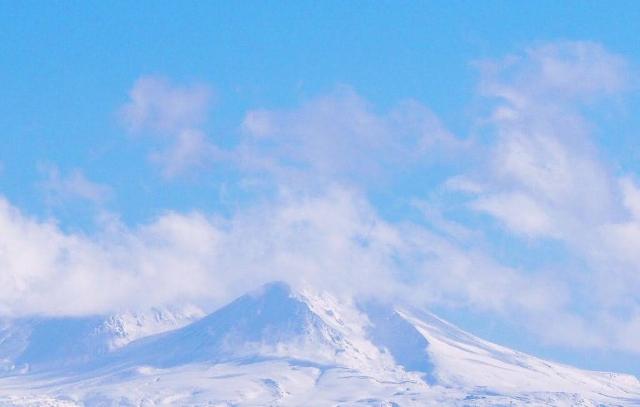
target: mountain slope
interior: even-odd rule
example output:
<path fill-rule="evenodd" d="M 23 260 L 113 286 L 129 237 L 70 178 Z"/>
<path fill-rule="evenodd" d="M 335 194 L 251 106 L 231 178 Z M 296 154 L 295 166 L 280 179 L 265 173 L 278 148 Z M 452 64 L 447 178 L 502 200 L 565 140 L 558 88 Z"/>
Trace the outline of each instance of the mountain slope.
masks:
<path fill-rule="evenodd" d="M 142 312 L 127 312 L 106 316 L 74 317 L 34 317 L 0 321 L 0 373 L 7 374 L 43 371 L 81 365 L 120 348 L 137 339 L 183 326 L 200 318 L 204 315 L 202 311 L 192 306 L 155 308 Z"/>
<path fill-rule="evenodd" d="M 354 333 L 347 324 L 335 318 L 338 313 L 318 313 L 311 308 L 322 304 L 318 297 L 314 303 L 307 297 L 294 291 L 285 283 L 271 283 L 241 297 L 215 312 L 183 328 L 141 340 L 107 358 L 105 364 L 116 363 L 120 365 L 148 365 L 164 368 L 200 362 L 215 363 L 237 360 L 246 361 L 279 358 L 306 361 L 324 365 L 336 365 L 363 368 L 386 362 L 388 368 L 394 368 L 393 361 L 364 338 L 365 332 Z"/>
<path fill-rule="evenodd" d="M 241 297 L 215 312 L 183 327 L 139 339 L 117 349 L 102 353 L 88 363 L 79 363 L 62 373 L 49 363 L 50 368 L 24 374 L 14 371 L 12 375 L 0 379 L 0 405 L 86 405 L 232 405 L 335 406 L 339 405 L 404 406 L 443 405 L 536 405 L 625 406 L 640 405 L 640 384 L 634 376 L 585 371 L 546 361 L 481 340 L 427 313 L 378 304 L 358 305 L 307 289 L 296 292 L 284 283 L 272 283 Z M 57 360 L 62 356 L 44 349 L 41 357 Z M 85 337 L 84 330 L 66 331 L 69 336 Z"/>
<path fill-rule="evenodd" d="M 579 394 L 597 399 L 602 395 L 607 395 L 612 403 L 637 404 L 640 399 L 640 383 L 636 377 L 630 375 L 580 370 L 566 365 L 550 362 L 488 342 L 469 334 L 431 314 L 423 312 L 412 313 L 400 309 L 399 314 L 415 327 L 429 342 L 428 352 L 436 367 L 434 374 L 435 381 L 443 386 L 469 389 L 473 394 L 521 394 L 538 392 Z"/>

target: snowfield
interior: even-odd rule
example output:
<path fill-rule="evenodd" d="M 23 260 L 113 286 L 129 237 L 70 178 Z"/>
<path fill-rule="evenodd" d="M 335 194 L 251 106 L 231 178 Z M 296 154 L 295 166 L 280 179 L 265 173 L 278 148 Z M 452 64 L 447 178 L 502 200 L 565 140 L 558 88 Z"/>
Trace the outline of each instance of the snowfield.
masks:
<path fill-rule="evenodd" d="M 195 308 L 153 310 L 148 313 L 84 318 L 35 318 L 4 321 L 0 327 L 0 356 L 2 371 L 0 379 L 0 406 L 428 406 L 435 405 L 470 406 L 640 406 L 640 382 L 632 375 L 586 371 L 546 361 L 481 340 L 428 313 L 374 304 L 358 304 L 339 301 L 327 294 L 303 290 L 297 293 L 284 283 L 271 283 L 236 300 L 206 317 Z"/>

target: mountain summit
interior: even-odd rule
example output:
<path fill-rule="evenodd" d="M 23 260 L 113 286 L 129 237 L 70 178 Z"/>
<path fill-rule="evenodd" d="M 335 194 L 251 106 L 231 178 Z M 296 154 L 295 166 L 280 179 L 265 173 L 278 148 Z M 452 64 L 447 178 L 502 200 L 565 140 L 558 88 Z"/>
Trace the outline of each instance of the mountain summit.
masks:
<path fill-rule="evenodd" d="M 145 320 L 141 321 L 138 332 L 150 332 L 147 336 L 111 347 L 104 346 L 104 338 L 97 342 L 88 341 L 96 331 L 94 319 L 77 329 L 61 330 L 58 324 L 40 324 L 38 329 L 26 331 L 11 353 L 7 351 L 7 341 L 0 342 L 0 350 L 18 362 L 22 360 L 40 361 L 37 369 L 7 370 L 0 382 L 0 405 L 64 406 L 133 405 L 246 405 L 329 406 L 346 405 L 399 406 L 450 405 L 538 405 L 623 406 L 640 405 L 640 384 L 634 376 L 586 371 L 546 361 L 481 340 L 428 313 L 412 311 L 384 304 L 359 304 L 307 289 L 296 291 L 285 283 L 275 282 L 248 293 L 216 311 L 185 325 L 179 323 L 159 334 L 145 328 Z M 46 336 L 59 345 L 48 347 L 39 345 Z M 64 340 L 57 340 L 63 330 Z M 39 349 L 36 355 L 29 349 Z"/>

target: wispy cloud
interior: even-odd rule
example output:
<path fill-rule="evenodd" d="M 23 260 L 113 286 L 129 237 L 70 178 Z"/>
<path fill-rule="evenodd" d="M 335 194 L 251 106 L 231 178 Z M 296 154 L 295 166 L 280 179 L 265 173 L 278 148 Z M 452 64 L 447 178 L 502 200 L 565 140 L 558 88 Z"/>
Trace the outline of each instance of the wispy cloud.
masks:
<path fill-rule="evenodd" d="M 201 85 L 182 86 L 174 84 L 165 78 L 154 76 L 143 76 L 136 81 L 129 93 L 129 100 L 122 108 L 121 112 L 123 121 L 129 130 L 136 132 L 149 131 L 159 131 L 165 133 L 173 134 L 187 128 L 197 127 L 206 120 L 211 96 L 211 92 L 207 86 Z"/>
<path fill-rule="evenodd" d="M 581 270 L 566 270 L 555 277 L 573 286 L 572 304 L 584 311 L 574 314 L 562 309 L 573 322 L 548 330 L 548 337 L 572 345 L 586 342 L 640 352 L 640 347 L 632 345 L 616 333 L 635 328 L 640 305 L 635 294 L 640 287 L 640 262 L 634 242 L 638 240 L 637 207 L 637 188 L 630 177 L 618 177 L 599 153 L 592 135 L 593 127 L 582 108 L 621 95 L 628 89 L 631 74 L 624 58 L 609 52 L 600 45 L 586 42 L 562 42 L 543 45 L 529 49 L 523 54 L 486 64 L 481 88 L 484 95 L 498 99 L 491 114 L 489 130 L 495 133 L 493 145 L 481 166 L 463 178 L 479 188 L 464 189 L 471 197 L 470 208 L 487 214 L 503 225 L 512 240 L 525 235 L 527 239 L 550 240 L 561 243 L 567 252 L 581 266 Z"/>
<path fill-rule="evenodd" d="M 585 103 L 602 96 L 614 96 L 630 86 L 631 72 L 627 62 L 624 57 L 610 52 L 599 43 L 575 41 L 561 41 L 542 44 L 528 48 L 521 54 L 510 55 L 500 60 L 488 60 L 478 63 L 483 75 L 480 85 L 481 92 L 487 96 L 498 97 L 520 109 L 532 103 L 536 109 L 542 108 L 538 102 L 548 98 L 555 103 L 572 102 Z"/>
<path fill-rule="evenodd" d="M 198 84 L 187 86 L 176 85 L 164 78 L 152 76 L 143 76 L 136 81 L 129 93 L 129 101 L 120 109 L 121 119 L 127 130 L 135 134 L 145 134 L 155 139 L 153 150 L 151 154 L 152 161 L 160 165 L 165 176 L 171 178 L 184 173 L 193 168 L 202 168 L 216 158 L 218 151 L 201 127 L 206 121 L 211 99 L 211 90 L 206 86 Z"/>
<path fill-rule="evenodd" d="M 220 149 L 211 142 L 209 140 L 204 132 L 200 130 L 189 129 L 182 131 L 175 136 L 175 143 L 171 146 L 162 150 L 154 152 L 150 155 L 151 161 L 160 165 L 163 170 L 163 174 L 169 178 L 173 178 L 179 175 L 187 172 L 191 169 L 201 169 L 205 168 L 223 155 Z"/>
<path fill-rule="evenodd" d="M 350 88 L 342 87 L 329 94 L 315 98 L 294 109 L 284 111 L 261 109 L 250 111 L 245 117 L 243 124 L 244 135 L 239 150 L 239 164 L 248 170 L 262 170 L 273 174 L 307 174 L 316 178 L 347 181 L 357 180 L 362 183 L 390 176 L 394 173 L 429 162 L 434 162 L 462 147 L 464 143 L 451 134 L 432 111 L 416 101 L 406 101 L 397 105 L 387 112 L 377 113 L 371 105 Z"/>
<path fill-rule="evenodd" d="M 64 174 L 56 165 L 45 165 L 40 168 L 46 177 L 40 184 L 45 193 L 47 201 L 54 204 L 60 204 L 77 199 L 88 201 L 95 204 L 102 204 L 113 197 L 113 190 L 109 186 L 92 181 L 79 169 L 74 169 Z"/>

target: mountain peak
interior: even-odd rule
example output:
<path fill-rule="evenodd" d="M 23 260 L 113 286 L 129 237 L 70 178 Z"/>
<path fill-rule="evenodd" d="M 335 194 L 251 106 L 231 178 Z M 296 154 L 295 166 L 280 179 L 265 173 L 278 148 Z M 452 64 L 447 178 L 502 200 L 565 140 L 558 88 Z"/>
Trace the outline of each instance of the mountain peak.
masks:
<path fill-rule="evenodd" d="M 299 356 L 303 354 L 302 348 L 325 348 L 335 346 L 340 334 L 327 324 L 312 310 L 307 301 L 302 295 L 295 293 L 287 283 L 277 281 L 268 283 L 238 298 L 227 305 L 188 326 L 166 334 L 144 340 L 122 353 L 129 357 L 132 351 L 139 355 L 138 360 L 152 365 L 170 366 L 199 361 L 207 361 L 212 362 L 257 356 Z"/>
<path fill-rule="evenodd" d="M 268 282 L 253 291 L 253 293 L 259 295 L 267 293 L 276 293 L 285 294 L 290 295 L 293 291 L 291 287 L 287 282 L 279 280 Z"/>
<path fill-rule="evenodd" d="M 242 296 L 237 299 L 236 302 L 243 299 L 247 301 L 251 299 L 256 302 L 260 298 L 264 301 L 281 301 L 287 303 L 292 299 L 302 300 L 302 296 L 297 292 L 287 283 L 283 281 L 273 281 L 264 284 Z"/>
<path fill-rule="evenodd" d="M 194 404 L 247 405 L 305 405 L 312 399 L 319 405 L 476 405 L 480 406 L 521 404 L 548 405 L 640 405 L 640 384 L 634 377 L 585 371 L 543 360 L 481 340 L 430 314 L 379 303 L 355 304 L 306 287 L 298 293 L 285 282 L 275 281 L 261 286 L 207 316 L 180 328 L 136 340 L 87 364 L 74 363 L 68 371 L 47 370 L 59 375 L 70 375 L 61 384 L 46 382 L 47 375 L 28 374 L 19 377 L 0 379 L 0 384 L 12 386 L 23 379 L 26 388 L 48 389 L 49 394 L 71 396 L 84 405 L 104 404 L 106 400 L 138 405 L 151 400 L 156 404 L 190 405 Z M 87 328 L 81 324 L 73 331 L 65 324 L 59 330 L 56 324 L 40 324 L 25 355 L 47 361 L 62 358 L 77 358 L 78 342 L 73 336 L 92 329 L 99 319 Z M 149 320 L 167 321 L 173 317 L 156 312 L 148 318 L 131 314 L 116 327 L 125 327 Z M 62 332 L 60 346 L 39 348 L 39 343 L 51 343 Z"/>

